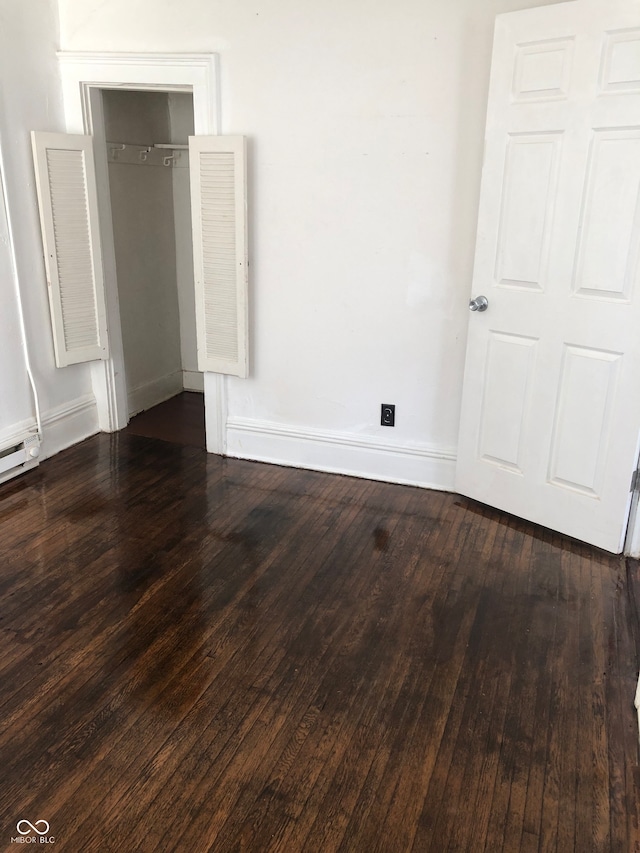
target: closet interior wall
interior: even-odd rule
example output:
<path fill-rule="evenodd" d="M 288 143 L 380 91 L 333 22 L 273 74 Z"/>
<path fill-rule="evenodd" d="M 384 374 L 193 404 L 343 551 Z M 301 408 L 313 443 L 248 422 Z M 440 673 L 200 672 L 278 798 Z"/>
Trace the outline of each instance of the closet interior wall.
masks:
<path fill-rule="evenodd" d="M 129 416 L 149 408 L 186 389 L 202 391 L 202 374 L 197 373 L 188 154 L 185 150 L 153 149 L 157 145 L 185 145 L 193 131 L 193 104 L 191 94 L 118 90 L 103 90 L 103 100 L 121 324 L 127 385 Z M 150 156 L 145 156 L 145 147 L 154 150 Z"/>

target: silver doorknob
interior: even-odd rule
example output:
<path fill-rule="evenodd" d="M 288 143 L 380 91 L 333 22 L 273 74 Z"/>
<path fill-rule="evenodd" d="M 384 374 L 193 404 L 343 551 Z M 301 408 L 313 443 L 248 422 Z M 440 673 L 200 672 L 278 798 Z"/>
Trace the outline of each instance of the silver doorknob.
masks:
<path fill-rule="evenodd" d="M 488 300 L 485 296 L 481 295 L 469 301 L 469 310 L 474 311 L 483 312 L 487 310 L 489 304 Z"/>

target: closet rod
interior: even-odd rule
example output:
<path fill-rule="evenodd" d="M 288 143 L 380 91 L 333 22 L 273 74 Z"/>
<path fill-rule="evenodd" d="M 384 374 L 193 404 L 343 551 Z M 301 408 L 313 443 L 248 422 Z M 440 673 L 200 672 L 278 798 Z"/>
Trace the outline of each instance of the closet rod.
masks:
<path fill-rule="evenodd" d="M 136 143 L 128 143 L 114 142 L 106 141 L 107 146 L 115 148 L 119 150 L 124 150 L 126 147 L 150 150 L 152 148 L 160 149 L 183 150 L 188 150 L 189 146 L 186 144 L 162 143 L 155 143 L 151 145 L 147 145 Z"/>

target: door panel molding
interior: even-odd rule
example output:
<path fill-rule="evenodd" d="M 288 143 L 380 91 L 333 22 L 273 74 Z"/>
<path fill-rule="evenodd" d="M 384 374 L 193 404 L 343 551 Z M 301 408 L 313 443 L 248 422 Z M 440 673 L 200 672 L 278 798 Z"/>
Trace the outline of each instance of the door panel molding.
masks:
<path fill-rule="evenodd" d="M 486 295 L 489 310 L 470 315 L 456 478 L 458 492 L 615 553 L 623 549 L 631 499 L 629 486 L 638 455 L 640 428 L 640 347 L 636 341 L 640 324 L 640 81 L 640 11 L 634 0 L 612 0 L 606 4 L 580 0 L 497 16 L 496 22 L 472 296 Z M 506 343 L 536 339 L 527 360 L 524 347 Z"/>

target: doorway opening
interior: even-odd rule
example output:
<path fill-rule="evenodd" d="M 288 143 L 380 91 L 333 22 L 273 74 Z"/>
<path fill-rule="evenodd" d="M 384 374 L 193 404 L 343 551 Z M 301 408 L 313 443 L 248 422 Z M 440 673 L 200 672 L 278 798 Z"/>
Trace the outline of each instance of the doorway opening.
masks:
<path fill-rule="evenodd" d="M 100 429 L 109 433 L 127 426 L 128 399 L 123 376 L 125 371 L 122 349 L 109 192 L 108 167 L 106 153 L 103 116 L 102 90 L 115 89 L 169 93 L 186 92 L 192 94 L 195 136 L 217 136 L 220 131 L 220 107 L 219 62 L 216 53 L 155 53 L 65 52 L 58 54 L 63 92 L 67 133 L 93 136 L 95 140 L 97 200 L 103 255 L 103 265 L 107 322 L 109 326 L 109 358 L 92 362 L 91 375 Z M 226 453 L 227 389 L 225 371 L 215 372 L 206 367 L 204 386 L 207 451 L 215 453 Z"/>
<path fill-rule="evenodd" d="M 204 394 L 203 377 L 197 365 L 192 233 L 189 179 L 188 137 L 194 134 L 193 93 L 106 88 L 100 90 L 104 132 L 108 178 L 124 370 L 127 420 L 184 393 Z M 173 417 L 185 416 L 185 407 L 173 406 Z"/>

